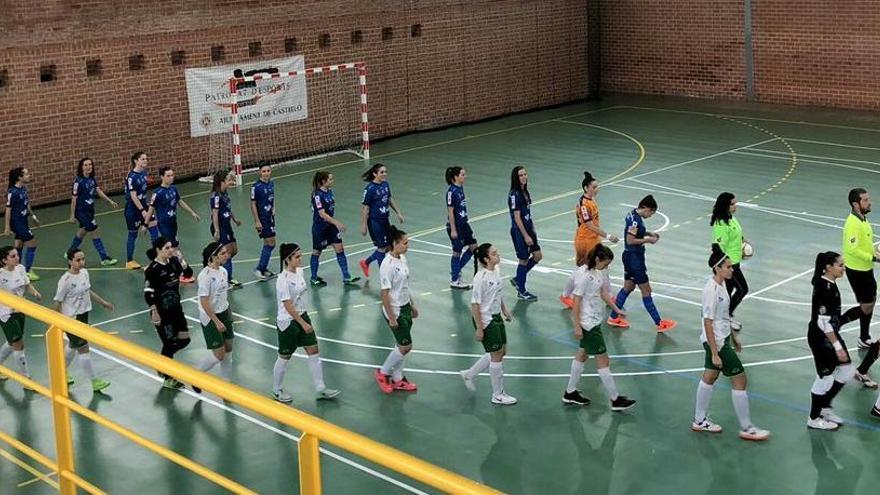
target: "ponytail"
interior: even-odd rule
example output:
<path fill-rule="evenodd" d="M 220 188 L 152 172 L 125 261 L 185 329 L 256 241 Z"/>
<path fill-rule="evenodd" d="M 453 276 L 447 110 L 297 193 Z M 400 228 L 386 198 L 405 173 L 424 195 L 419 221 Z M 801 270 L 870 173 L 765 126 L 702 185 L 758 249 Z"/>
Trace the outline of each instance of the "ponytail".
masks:
<path fill-rule="evenodd" d="M 489 243 L 483 243 L 476 248 L 474 252 L 473 258 L 474 268 L 474 275 L 478 272 L 480 265 L 486 266 L 490 251 L 493 245 Z"/>
<path fill-rule="evenodd" d="M 389 239 L 392 245 L 396 243 L 401 241 L 406 234 L 406 232 L 400 230 L 395 226 L 391 225 L 389 231 Z"/>
<path fill-rule="evenodd" d="M 821 252 L 816 256 L 814 272 L 810 283 L 814 286 L 817 285 L 824 274 L 826 267 L 835 263 L 835 261 L 841 256 L 837 253 L 832 251 L 828 251 L 824 252 Z"/>
<path fill-rule="evenodd" d="M 448 185 L 452 185 L 454 181 L 454 178 L 458 176 L 462 172 L 463 168 L 459 166 L 453 166 L 447 168 L 445 172 L 445 180 Z"/>
<path fill-rule="evenodd" d="M 600 243 L 593 248 L 588 255 L 587 264 L 587 269 L 594 269 L 600 261 L 609 261 L 614 259 L 614 255 L 610 248 Z"/>
<path fill-rule="evenodd" d="M 582 181 L 582 188 L 586 188 L 587 187 L 593 182 L 596 180 L 589 171 L 584 171 L 584 177 Z"/>

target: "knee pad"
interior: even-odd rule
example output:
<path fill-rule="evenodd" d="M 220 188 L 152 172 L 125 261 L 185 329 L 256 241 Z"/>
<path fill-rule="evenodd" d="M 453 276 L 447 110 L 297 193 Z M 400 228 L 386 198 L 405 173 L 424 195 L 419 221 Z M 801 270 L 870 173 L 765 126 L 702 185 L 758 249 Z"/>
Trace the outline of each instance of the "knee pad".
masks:
<path fill-rule="evenodd" d="M 832 386 L 835 379 L 833 375 L 829 375 L 822 377 L 818 377 L 815 379 L 811 389 L 811 393 L 818 395 L 825 395 L 829 391 Z"/>
<path fill-rule="evenodd" d="M 837 367 L 832 374 L 834 380 L 842 383 L 846 383 L 850 381 L 854 376 L 855 371 L 852 365 L 848 363 L 849 364 L 844 364 Z"/>

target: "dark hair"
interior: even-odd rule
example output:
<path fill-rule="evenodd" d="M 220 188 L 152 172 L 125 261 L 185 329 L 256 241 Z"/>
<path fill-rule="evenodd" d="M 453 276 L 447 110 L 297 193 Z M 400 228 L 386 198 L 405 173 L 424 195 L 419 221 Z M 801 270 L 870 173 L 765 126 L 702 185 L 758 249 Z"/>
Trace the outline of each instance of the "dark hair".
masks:
<path fill-rule="evenodd" d="M 133 169 L 137 160 L 143 155 L 145 155 L 145 151 L 137 151 L 132 154 L 130 161 L 131 163 L 131 168 Z"/>
<path fill-rule="evenodd" d="M 171 241 L 163 236 L 160 236 L 151 242 L 152 247 L 147 250 L 146 253 L 147 258 L 152 261 L 156 259 L 158 250 L 162 248 Z"/>
<path fill-rule="evenodd" d="M 203 266 L 207 267 L 212 257 L 216 256 L 224 245 L 216 241 L 213 241 L 206 245 L 202 252 L 202 256 Z"/>
<path fill-rule="evenodd" d="M 652 195 L 648 195 L 642 198 L 638 204 L 638 208 L 647 208 L 651 210 L 656 211 L 658 207 L 657 203 L 655 199 Z"/>
<path fill-rule="evenodd" d="M 528 193 L 527 189 L 527 185 L 525 186 L 521 185 L 519 178 L 519 171 L 520 171 L 526 168 L 520 165 L 516 165 L 511 169 L 510 184 L 510 191 L 519 191 L 523 192 Z"/>
<path fill-rule="evenodd" d="M 609 261 L 614 259 L 614 255 L 610 248 L 600 243 L 595 246 L 589 253 L 586 265 L 588 269 L 592 269 L 596 267 L 599 261 Z"/>
<path fill-rule="evenodd" d="M 95 169 L 94 160 L 88 157 L 86 157 L 81 159 L 78 163 L 76 173 L 78 177 L 85 177 L 84 172 L 84 162 L 88 161 L 92 162 L 92 171 L 88 177 L 94 177 L 95 173 Z"/>
<path fill-rule="evenodd" d="M 317 191 L 321 186 L 322 183 L 326 181 L 330 177 L 330 173 L 323 170 L 315 172 L 312 181 L 313 191 Z"/>
<path fill-rule="evenodd" d="M 726 223 L 732 218 L 730 211 L 730 206 L 734 198 L 734 194 L 729 192 L 722 192 L 717 198 L 714 204 L 710 221 L 710 226 L 722 221 Z"/>
<path fill-rule="evenodd" d="M 370 182 L 374 180 L 377 174 L 379 169 L 385 166 L 385 165 L 381 163 L 377 163 L 372 165 L 369 169 L 362 174 L 362 180 L 366 182 Z"/>
<path fill-rule="evenodd" d="M 485 265 L 492 247 L 492 243 L 483 243 L 476 248 L 473 255 L 474 263 L 474 273 L 476 274 L 478 270 L 480 265 Z"/>
<path fill-rule="evenodd" d="M 212 186 L 212 192 L 220 192 L 222 183 L 225 181 L 229 174 L 229 170 L 222 170 L 214 173 L 213 177 Z"/>
<path fill-rule="evenodd" d="M 866 194 L 868 192 L 863 188 L 854 188 L 849 191 L 848 196 L 848 200 L 851 208 L 853 203 L 857 203 L 860 202 L 862 194 Z"/>
<path fill-rule="evenodd" d="M 463 168 L 459 166 L 453 166 L 447 168 L 445 172 L 445 180 L 448 185 L 452 185 L 454 181 L 454 178 L 458 176 L 462 172 Z"/>
<path fill-rule="evenodd" d="M 283 243 L 279 246 L 280 264 L 280 270 L 283 271 L 286 267 L 286 263 L 289 258 L 298 250 L 301 248 L 295 243 Z"/>
<path fill-rule="evenodd" d="M 718 268 L 723 261 L 728 257 L 717 243 L 713 243 L 711 247 L 711 253 L 708 260 L 708 265 L 712 270 L 714 274 L 717 267 Z"/>
<path fill-rule="evenodd" d="M 14 187 L 15 185 L 21 178 L 24 174 L 25 167 L 17 167 L 10 170 L 8 176 L 9 183 L 8 187 Z"/>
<path fill-rule="evenodd" d="M 584 177 L 582 181 L 582 188 L 585 188 L 589 186 L 592 182 L 596 180 L 589 171 L 584 171 Z"/>
<path fill-rule="evenodd" d="M 164 176 L 166 172 L 170 170 L 173 171 L 173 167 L 169 165 L 162 165 L 158 170 L 158 174 L 160 178 Z"/>
<path fill-rule="evenodd" d="M 401 241 L 406 234 L 407 233 L 392 225 L 389 230 L 389 239 L 392 245 L 397 242 Z"/>
<path fill-rule="evenodd" d="M 815 261 L 815 267 L 811 282 L 812 286 L 816 286 L 819 282 L 825 271 L 826 266 L 831 265 L 840 257 L 839 253 L 831 251 L 819 252 Z"/>
<path fill-rule="evenodd" d="M 0 247 L 0 262 L 4 262 L 4 265 L 7 258 L 11 252 L 12 251 L 16 249 L 15 247 L 11 245 L 7 245 L 7 246 Z"/>
<path fill-rule="evenodd" d="M 76 254 L 77 253 L 82 252 L 82 249 L 78 248 L 72 248 L 68 250 L 67 249 L 66 256 L 67 260 L 69 261 L 73 260 Z"/>

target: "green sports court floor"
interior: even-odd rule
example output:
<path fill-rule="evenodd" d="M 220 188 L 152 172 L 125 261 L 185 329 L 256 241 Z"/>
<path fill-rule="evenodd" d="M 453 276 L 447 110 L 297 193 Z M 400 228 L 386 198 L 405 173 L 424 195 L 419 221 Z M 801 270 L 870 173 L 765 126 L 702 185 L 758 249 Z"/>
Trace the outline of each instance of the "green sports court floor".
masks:
<path fill-rule="evenodd" d="M 809 318 L 810 274 L 817 251 L 840 248 L 847 190 L 857 185 L 880 192 L 880 126 L 876 114 L 665 98 L 617 97 L 383 141 L 374 146 L 374 160 L 388 164 L 390 185 L 408 221 L 402 228 L 410 233 L 411 286 L 422 313 L 414 327 L 415 350 L 408 361 L 407 375 L 420 386 L 418 393 L 382 395 L 371 377 L 394 341 L 380 314 L 376 274 L 360 288 L 343 288 L 333 254 L 325 253 L 321 273 L 330 286 L 309 292 L 328 385 L 344 392 L 336 402 L 314 402 L 304 360 L 294 360 L 285 385 L 294 396 L 293 406 L 509 493 L 874 493 L 880 481 L 880 423 L 868 414 L 877 394 L 850 383 L 834 404 L 848 423 L 836 432 L 808 431 L 805 425 L 814 370 L 804 335 Z M 611 413 L 591 362 L 580 385 L 594 401 L 588 408 L 565 407 L 560 400 L 575 347 L 567 314 L 556 299 L 572 263 L 573 209 L 584 169 L 592 171 L 603 183 L 598 197 L 604 229 L 619 232 L 625 214 L 644 194 L 653 193 L 661 208 L 648 227 L 664 231 L 661 242 L 648 248 L 648 265 L 661 315 L 680 322 L 668 335 L 656 335 L 638 297 L 629 298 L 630 330 L 604 329 L 620 391 L 639 401 L 627 414 Z M 209 397 L 162 389 L 154 373 L 99 351 L 95 361 L 99 374 L 113 381 L 106 395 L 93 396 L 77 366 L 72 394 L 81 403 L 262 493 L 297 492 L 296 433 Z M 449 291 L 443 170 L 454 163 L 466 167 L 471 221 L 478 240 L 496 243 L 507 260 L 513 258 L 505 200 L 512 165 L 528 166 L 534 214 L 546 259 L 528 277 L 538 303 L 517 302 L 511 289 L 504 295 L 516 318 L 509 326 L 505 387 L 520 403 L 506 408 L 490 405 L 488 377 L 480 377 L 476 394 L 467 393 L 457 373 L 483 352 L 472 336 L 468 292 Z M 689 430 L 703 355 L 699 342 L 700 291 L 707 277 L 708 213 L 718 192 L 733 191 L 741 205 L 737 215 L 758 254 L 743 266 L 753 292 L 740 308 L 753 420 L 774 433 L 768 442 L 757 444 L 740 441 L 726 380 L 719 380 L 710 415 L 727 429 L 714 437 Z M 217 487 L 76 416 L 74 436 L 77 467 L 85 478 L 112 493 L 190 494 L 219 492 Z M 233 193 L 234 210 L 245 223 L 236 230 L 241 249 L 234 269 L 246 286 L 229 296 L 237 319 L 234 382 L 268 394 L 274 357 L 274 283 L 250 281 L 260 244 L 252 232 L 247 187 Z M 275 170 L 280 241 L 310 245 L 309 181 L 315 168 L 331 168 L 336 177 L 337 216 L 350 227 L 345 239 L 352 269 L 370 247 L 358 233 L 362 162 L 339 160 Z M 154 351 L 160 345 L 143 309 L 141 272 L 99 268 L 91 244 L 86 243 L 94 287 L 118 306 L 112 313 L 96 307 L 91 319 L 105 329 Z M 428 488 L 327 446 L 322 461 L 326 493 L 431 493 Z M 54 453 L 49 402 L 10 381 L 0 384 L 0 428 L 47 453 Z M 64 206 L 39 212 L 47 226 L 37 229 L 39 288 L 48 300 L 64 264 L 61 256 L 73 231 Z M 0 457 L 0 493 L 51 493 L 50 484 Z M 45 384 L 47 377 L 42 326 L 29 321 L 26 340 L 33 375 Z M 120 211 L 98 217 L 111 254 L 124 259 L 124 224 Z M 193 257 L 209 239 L 208 224 L 182 216 L 183 248 Z M 207 219 L 207 186 L 190 182 L 180 187 L 187 200 Z M 191 346 L 178 357 L 193 365 L 207 352 L 198 331 Z M 855 302 L 845 280 L 841 286 L 845 307 Z M 611 273 L 619 283 L 623 268 L 615 261 Z M 852 326 L 843 333 L 855 347 Z M 197 315 L 195 303 L 187 303 L 188 315 Z M 514 266 L 507 261 L 502 269 L 511 276 Z"/>

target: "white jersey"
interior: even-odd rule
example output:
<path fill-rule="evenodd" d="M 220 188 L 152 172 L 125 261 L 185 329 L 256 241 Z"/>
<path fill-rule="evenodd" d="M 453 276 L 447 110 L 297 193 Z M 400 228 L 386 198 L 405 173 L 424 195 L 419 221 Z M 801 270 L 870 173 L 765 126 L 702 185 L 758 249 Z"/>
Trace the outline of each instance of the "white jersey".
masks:
<path fill-rule="evenodd" d="M 610 281 L 606 270 L 587 269 L 585 264 L 575 271 L 575 287 L 572 295 L 582 297 L 581 302 L 579 319 L 582 330 L 589 330 L 601 324 L 604 319 L 605 313 L 604 307 L 606 303 L 601 299 L 602 291 L 610 291 Z"/>
<path fill-rule="evenodd" d="M 222 313 L 229 308 L 228 297 L 228 291 L 229 287 L 227 271 L 221 266 L 216 269 L 208 267 L 204 267 L 199 273 L 197 279 L 197 295 L 200 297 L 208 297 L 211 306 L 216 314 Z M 211 320 L 199 301 L 198 306 L 200 323 L 204 326 L 208 325 Z"/>
<path fill-rule="evenodd" d="M 292 272 L 286 269 L 282 270 L 278 276 L 276 281 L 277 313 L 277 325 L 280 330 L 285 331 L 293 319 L 285 307 L 284 301 L 291 301 L 296 311 L 300 314 L 307 312 L 304 302 L 303 296 L 308 287 L 300 269 L 296 272 Z"/>
<path fill-rule="evenodd" d="M 389 290 L 390 303 L 395 317 L 399 316 L 399 308 L 411 302 L 411 298 L 408 283 L 410 273 L 405 255 L 402 255 L 397 259 L 389 254 L 385 256 L 380 267 L 380 286 L 381 290 Z M 383 304 L 383 315 L 385 311 Z"/>
<path fill-rule="evenodd" d="M 23 265 L 19 264 L 11 271 L 4 268 L 0 268 L 0 290 L 4 290 L 18 296 L 23 296 L 27 286 L 30 282 L 25 269 Z M 0 305 L 0 321 L 6 322 L 14 311 L 11 307 Z"/>
<path fill-rule="evenodd" d="M 501 313 L 503 284 L 501 282 L 500 271 L 497 265 L 493 271 L 481 268 L 473 279 L 473 286 L 471 304 L 479 304 L 482 323 L 484 329 L 491 323 L 492 316 Z"/>
<path fill-rule="evenodd" d="M 90 293 L 90 278 L 87 270 L 83 268 L 79 273 L 75 275 L 68 271 L 63 274 L 58 282 L 54 301 L 61 303 L 61 313 L 67 316 L 72 317 L 89 312 L 92 308 Z"/>
<path fill-rule="evenodd" d="M 724 282 L 720 285 L 711 277 L 707 282 L 703 290 L 702 313 L 702 319 L 708 319 L 713 321 L 713 331 L 717 347 L 720 349 L 724 342 L 731 332 L 729 309 L 730 303 L 730 298 Z M 701 322 L 701 332 L 700 339 L 703 344 L 707 342 L 705 330 L 705 325 Z"/>

